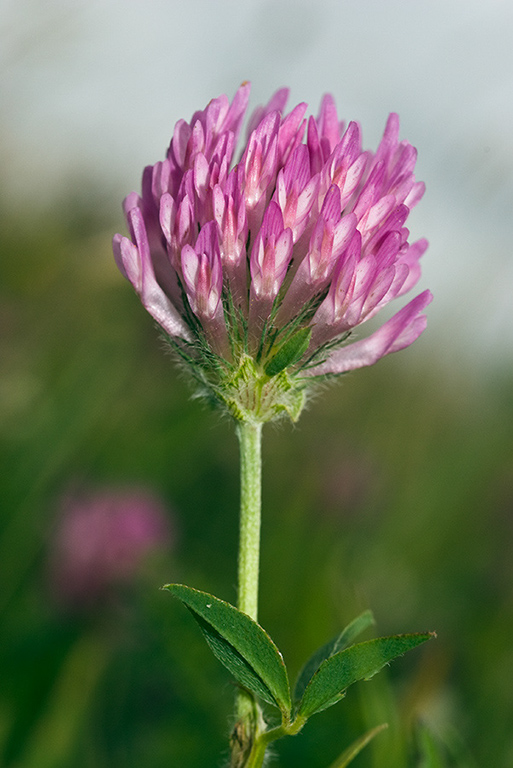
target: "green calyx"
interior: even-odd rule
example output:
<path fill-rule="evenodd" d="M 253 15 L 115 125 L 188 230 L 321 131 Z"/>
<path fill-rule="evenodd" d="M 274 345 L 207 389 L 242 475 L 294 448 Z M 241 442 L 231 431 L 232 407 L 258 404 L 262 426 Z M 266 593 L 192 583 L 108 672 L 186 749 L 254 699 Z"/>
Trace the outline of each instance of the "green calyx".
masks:
<path fill-rule="evenodd" d="M 285 349 L 293 360 L 287 361 L 281 350 L 262 361 L 258 361 L 245 352 L 241 352 L 237 362 L 221 358 L 205 348 L 199 348 L 201 355 L 194 355 L 183 345 L 169 338 L 172 348 L 184 364 L 184 368 L 191 374 L 197 385 L 196 396 L 206 398 L 213 406 L 220 407 L 237 421 L 258 424 L 262 424 L 286 415 L 294 422 L 298 419 L 306 401 L 306 389 L 311 380 L 302 375 L 294 363 L 298 353 L 297 349 Z"/>
<path fill-rule="evenodd" d="M 198 384 L 197 394 L 228 413 L 238 422 L 261 424 L 287 415 L 295 423 L 305 405 L 307 387 L 314 383 L 315 377 L 308 375 L 308 369 L 323 361 L 328 351 L 323 344 L 319 349 L 311 349 L 312 327 L 309 322 L 315 309 L 310 303 L 294 318 L 281 327 L 275 323 L 280 304 L 277 299 L 268 317 L 258 319 L 250 329 L 244 313 L 239 306 L 235 306 L 231 293 L 227 290 L 223 297 L 224 316 L 227 333 L 223 340 L 222 334 L 215 339 L 208 335 L 192 313 L 188 317 L 193 340 L 168 338 L 172 347 Z M 187 307 L 186 296 L 183 303 Z"/>
<path fill-rule="evenodd" d="M 250 328 L 242 310 L 234 304 L 228 291 L 223 299 L 227 335 L 220 334 L 219 339 L 207 334 L 192 313 L 188 316 L 193 341 L 168 336 L 168 342 L 198 385 L 197 396 L 205 398 L 214 406 L 220 407 L 237 421 L 258 425 L 287 415 L 294 422 L 298 420 L 306 401 L 307 390 L 319 383 L 333 378 L 332 374 L 312 375 L 311 370 L 324 362 L 334 350 L 341 346 L 349 336 L 348 332 L 312 348 L 313 325 L 309 324 L 319 300 L 308 303 L 298 315 L 281 327 L 275 323 L 280 304 L 277 299 L 268 318 L 259 320 L 254 327 Z"/>
<path fill-rule="evenodd" d="M 211 386 L 216 398 L 236 420 L 257 423 L 264 423 L 275 419 L 286 414 L 293 422 L 297 421 L 304 406 L 306 397 L 304 380 L 288 373 L 286 368 L 278 371 L 275 375 L 270 375 L 249 356 L 245 354 L 241 359 L 239 366 L 231 375 L 227 375 L 218 385 Z"/>

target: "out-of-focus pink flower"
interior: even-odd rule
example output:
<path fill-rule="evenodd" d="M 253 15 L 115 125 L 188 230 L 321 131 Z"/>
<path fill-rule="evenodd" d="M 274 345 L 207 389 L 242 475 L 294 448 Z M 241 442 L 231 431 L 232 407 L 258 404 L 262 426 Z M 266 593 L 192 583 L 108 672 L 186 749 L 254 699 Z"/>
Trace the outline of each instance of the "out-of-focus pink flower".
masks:
<path fill-rule="evenodd" d="M 171 545 L 172 539 L 169 517 L 163 504 L 155 495 L 146 490 L 128 489 L 124 490 L 107 490 L 76 497 L 70 496 L 63 500 L 61 515 L 57 523 L 51 553 L 51 576 L 56 595 L 66 603 L 88 604 L 95 601 L 107 593 L 113 586 L 132 581 L 147 556 Z"/>
<path fill-rule="evenodd" d="M 305 118 L 305 103 L 284 114 L 288 91 L 282 88 L 250 118 L 248 135 L 237 164 L 232 162 L 249 96 L 249 83 L 241 85 L 231 105 L 225 95 L 211 101 L 204 110 L 177 124 L 165 160 L 144 169 L 142 195 L 130 194 L 124 206 L 131 237 L 114 236 L 114 254 L 120 270 L 130 280 L 147 310 L 165 331 L 182 358 L 196 369 L 196 375 L 224 401 L 223 387 L 238 389 L 248 374 L 247 358 L 252 359 L 254 375 L 275 376 L 285 370 L 292 385 L 305 387 L 308 380 L 365 366 L 414 342 L 426 327 L 423 311 L 432 299 L 429 291 L 422 292 L 367 339 L 347 342 L 353 330 L 413 287 L 420 277 L 419 260 L 428 245 L 425 239 L 409 244 L 406 217 L 424 193 L 424 184 L 414 178 L 416 151 L 406 140 L 399 141 L 399 119 L 391 113 L 376 153 L 362 150 L 360 126 L 353 121 L 346 127 L 339 121 L 333 99 L 325 95 L 317 118 Z"/>

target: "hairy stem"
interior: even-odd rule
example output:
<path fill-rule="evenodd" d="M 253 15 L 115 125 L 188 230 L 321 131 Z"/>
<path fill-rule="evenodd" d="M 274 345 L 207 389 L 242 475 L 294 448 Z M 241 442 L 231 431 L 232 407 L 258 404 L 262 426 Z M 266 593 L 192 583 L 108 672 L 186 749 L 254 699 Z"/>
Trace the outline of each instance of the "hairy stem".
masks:
<path fill-rule="evenodd" d="M 262 424 L 245 421 L 241 421 L 236 424 L 240 450 L 241 501 L 240 508 L 240 531 L 238 565 L 238 608 L 256 621 L 258 614 L 258 595 L 261 515 L 261 444 Z M 257 736 L 264 725 L 260 708 L 253 695 L 241 689 L 237 694 L 236 707 L 236 725 L 232 740 L 232 766 L 245 766 L 250 752 Z"/>
<path fill-rule="evenodd" d="M 301 730 L 306 720 L 303 718 L 297 718 L 294 722 L 282 725 L 258 734 L 254 740 L 245 768 L 259 768 L 263 765 L 266 751 L 270 743 L 287 735 L 295 735 Z"/>
<path fill-rule="evenodd" d="M 238 567 L 238 608 L 256 621 L 258 613 L 258 589 L 260 544 L 261 504 L 261 437 L 262 423 L 238 422 L 237 428 L 240 450 L 241 482 L 240 531 Z"/>

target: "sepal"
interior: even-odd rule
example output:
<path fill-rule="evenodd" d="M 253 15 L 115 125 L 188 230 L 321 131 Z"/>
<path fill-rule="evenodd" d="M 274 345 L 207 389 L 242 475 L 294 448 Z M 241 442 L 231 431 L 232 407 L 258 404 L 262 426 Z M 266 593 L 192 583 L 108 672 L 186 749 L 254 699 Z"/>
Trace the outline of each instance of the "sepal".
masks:
<path fill-rule="evenodd" d="M 309 346 L 312 334 L 312 329 L 308 327 L 303 327 L 298 330 L 286 341 L 280 346 L 267 363 L 264 370 L 267 376 L 274 376 L 300 361 L 303 356 L 306 352 Z"/>

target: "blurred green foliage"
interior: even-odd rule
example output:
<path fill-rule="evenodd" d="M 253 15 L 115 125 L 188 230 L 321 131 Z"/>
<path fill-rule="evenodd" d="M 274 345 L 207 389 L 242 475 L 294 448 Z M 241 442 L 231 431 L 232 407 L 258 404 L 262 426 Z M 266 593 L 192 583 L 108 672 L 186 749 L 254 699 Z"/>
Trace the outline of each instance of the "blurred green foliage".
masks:
<path fill-rule="evenodd" d="M 38 213 L 1 212 L 1 416 L 0 611 L 0 764 L 8 768 L 143 768 L 216 766 L 226 757 L 233 697 L 229 676 L 210 653 L 188 613 L 157 587 L 178 581 L 235 601 L 238 487 L 237 445 L 231 426 L 194 398 L 129 285 L 118 275 L 110 253 L 110 237 L 122 224 L 95 195 Z M 468 381 L 463 372 L 443 370 L 420 339 L 415 348 L 351 375 L 318 395 L 297 426 L 268 427 L 264 436 L 264 511 L 260 620 L 284 652 L 293 675 L 312 652 L 367 606 L 376 614 L 378 634 L 436 629 L 440 639 L 396 662 L 389 672 L 353 688 L 344 701 L 316 718 L 299 736 L 280 743 L 277 766 L 323 768 L 365 730 L 386 721 L 391 725 L 354 762 L 355 767 L 390 768 L 418 765 L 513 765 L 511 683 L 513 679 L 511 542 L 513 530 L 512 376 Z M 176 535 L 170 556 L 151 561 L 136 582 L 94 609 L 65 611 L 52 592 L 48 574 L 51 542 L 63 495 L 74 490 L 135 486 L 153 489 L 165 499 Z M 415 751 L 411 736 L 419 719 L 430 727 L 422 732 L 424 757 Z M 443 745 L 440 758 L 435 756 L 434 740 Z"/>

